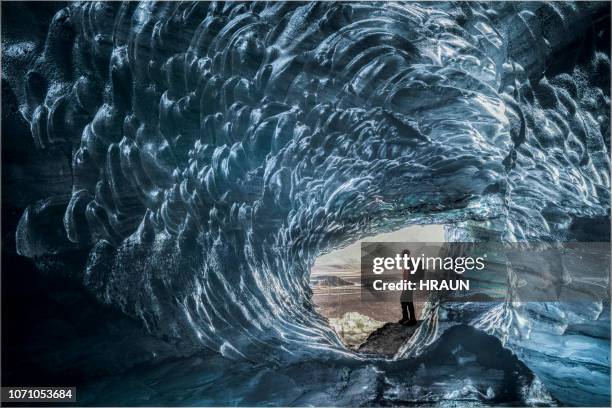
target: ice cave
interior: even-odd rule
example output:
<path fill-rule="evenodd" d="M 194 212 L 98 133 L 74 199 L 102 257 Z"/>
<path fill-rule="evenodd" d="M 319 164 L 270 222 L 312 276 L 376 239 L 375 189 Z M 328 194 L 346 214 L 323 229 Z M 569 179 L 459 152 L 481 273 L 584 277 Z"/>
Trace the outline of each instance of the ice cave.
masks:
<path fill-rule="evenodd" d="M 420 324 L 409 336 L 398 332 L 364 341 L 383 324 L 399 319 L 397 305 L 369 314 L 352 308 L 345 311 L 365 316 L 363 334 L 350 332 L 357 315 L 344 314 L 320 293 L 349 288 L 350 276 L 321 273 L 321 260 L 364 239 L 410 229 L 451 242 L 527 243 L 542 249 L 560 243 L 610 242 L 610 2 L 163 2 L 2 2 L 2 385 L 76 385 L 80 406 L 492 406 L 610 406 L 610 314 L 609 269 L 585 282 L 555 258 L 540 259 L 556 287 L 586 294 L 588 302 L 524 302 L 513 295 L 526 277 L 515 263 L 499 264 L 509 288 L 500 303 L 429 304 L 418 309 Z"/>

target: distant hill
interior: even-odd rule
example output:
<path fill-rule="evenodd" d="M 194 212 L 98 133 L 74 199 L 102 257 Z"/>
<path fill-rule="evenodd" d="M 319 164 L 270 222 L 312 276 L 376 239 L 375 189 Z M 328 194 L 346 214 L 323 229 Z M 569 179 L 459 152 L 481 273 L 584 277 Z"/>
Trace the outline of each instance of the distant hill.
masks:
<path fill-rule="evenodd" d="M 319 275 L 311 277 L 310 281 L 313 286 L 338 287 L 336 286 L 353 286 L 354 284 L 337 276 L 329 275 Z"/>

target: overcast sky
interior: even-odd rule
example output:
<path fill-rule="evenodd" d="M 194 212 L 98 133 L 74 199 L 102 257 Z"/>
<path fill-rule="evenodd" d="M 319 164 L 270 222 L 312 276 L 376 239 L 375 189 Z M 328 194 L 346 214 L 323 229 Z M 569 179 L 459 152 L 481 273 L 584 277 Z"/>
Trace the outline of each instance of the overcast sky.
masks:
<path fill-rule="evenodd" d="M 360 240 L 346 247 L 322 256 L 318 258 L 312 271 L 312 275 L 323 274 L 329 274 L 335 270 L 339 271 L 343 269 L 358 270 L 360 266 L 360 248 L 361 242 L 444 242 L 444 229 L 443 225 L 427 225 L 423 226 L 415 225 L 392 232 L 377 235 Z"/>

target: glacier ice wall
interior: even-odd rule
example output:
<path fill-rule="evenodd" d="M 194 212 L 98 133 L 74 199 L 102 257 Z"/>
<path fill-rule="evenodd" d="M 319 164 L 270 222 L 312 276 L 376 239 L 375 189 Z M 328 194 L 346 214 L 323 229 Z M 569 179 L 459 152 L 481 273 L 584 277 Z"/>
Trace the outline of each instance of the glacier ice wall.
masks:
<path fill-rule="evenodd" d="M 39 260 L 78 250 L 89 252 L 85 268 L 66 277 L 80 282 L 102 303 L 112 305 L 185 354 L 206 348 L 230 358 L 281 363 L 312 358 L 354 358 L 311 304 L 308 271 L 318 255 L 367 235 L 417 223 L 449 224 L 449 239 L 552 242 L 562 240 L 608 240 L 610 202 L 609 131 L 610 96 L 609 7 L 606 3 L 311 2 L 89 3 L 67 3 L 53 16 L 44 39 L 15 28 L 3 37 L 3 81 L 9 84 L 37 147 L 68 152 L 71 163 L 67 190 L 28 206 L 17 228 L 18 253 Z M 510 302 L 473 318 L 472 324 L 500 337 L 564 402 L 609 401 L 609 337 L 601 334 L 609 324 L 608 303 L 569 312 L 562 306 L 516 305 Z M 437 338 L 438 309 L 432 308 L 430 324 L 422 329 L 425 346 Z M 588 374 L 597 377 L 596 385 L 569 383 Z M 408 343 L 399 359 L 415 354 Z"/>

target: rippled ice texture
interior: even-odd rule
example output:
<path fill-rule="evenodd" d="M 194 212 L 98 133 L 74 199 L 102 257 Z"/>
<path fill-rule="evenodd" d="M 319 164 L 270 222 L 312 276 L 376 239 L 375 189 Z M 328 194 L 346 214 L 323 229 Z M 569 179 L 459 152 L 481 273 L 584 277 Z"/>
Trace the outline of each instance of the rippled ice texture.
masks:
<path fill-rule="evenodd" d="M 60 257 L 68 251 L 84 250 L 89 253 L 85 269 L 66 273 L 86 287 L 100 303 L 111 305 L 137 321 L 152 335 L 172 345 L 175 355 L 205 354 L 199 368 L 212 367 L 218 356 L 253 369 L 235 388 L 236 398 L 223 395 L 201 403 L 355 404 L 466 399 L 524 404 L 540 401 L 579 404 L 608 404 L 610 396 L 609 300 L 583 306 L 511 303 L 492 307 L 470 306 L 458 316 L 433 305 L 415 341 L 405 344 L 393 363 L 357 356 L 345 349 L 325 320 L 313 310 L 308 273 L 317 256 L 365 236 L 419 223 L 448 224 L 448 240 L 548 241 L 609 240 L 610 182 L 610 106 L 609 3 L 397 3 L 393 2 L 359 3 L 198 3 L 130 2 L 126 3 L 70 3 L 57 10 L 44 39 L 14 28 L 3 41 L 3 72 L 38 149 L 60 147 L 71 156 L 71 190 L 33 204 L 24 212 L 17 230 L 17 252 L 33 259 Z M 491 373 L 485 360 L 460 357 L 466 341 L 442 332 L 459 322 L 483 329 L 491 352 L 503 344 L 517 355 L 525 383 L 508 384 Z M 281 375 L 291 376 L 302 363 L 316 384 L 296 399 L 253 391 L 269 383 L 297 389 Z M 449 366 L 416 365 L 451 342 Z M 435 381 L 459 371 L 466 377 L 458 383 Z M 29 21 L 24 17 L 6 23 L 21 27 Z M 469 339 L 484 333 L 459 331 Z M 478 366 L 473 371 L 459 368 L 464 363 Z M 238 370 L 226 362 L 216 369 Z M 509 283 L 517 278 L 508 265 Z"/>

